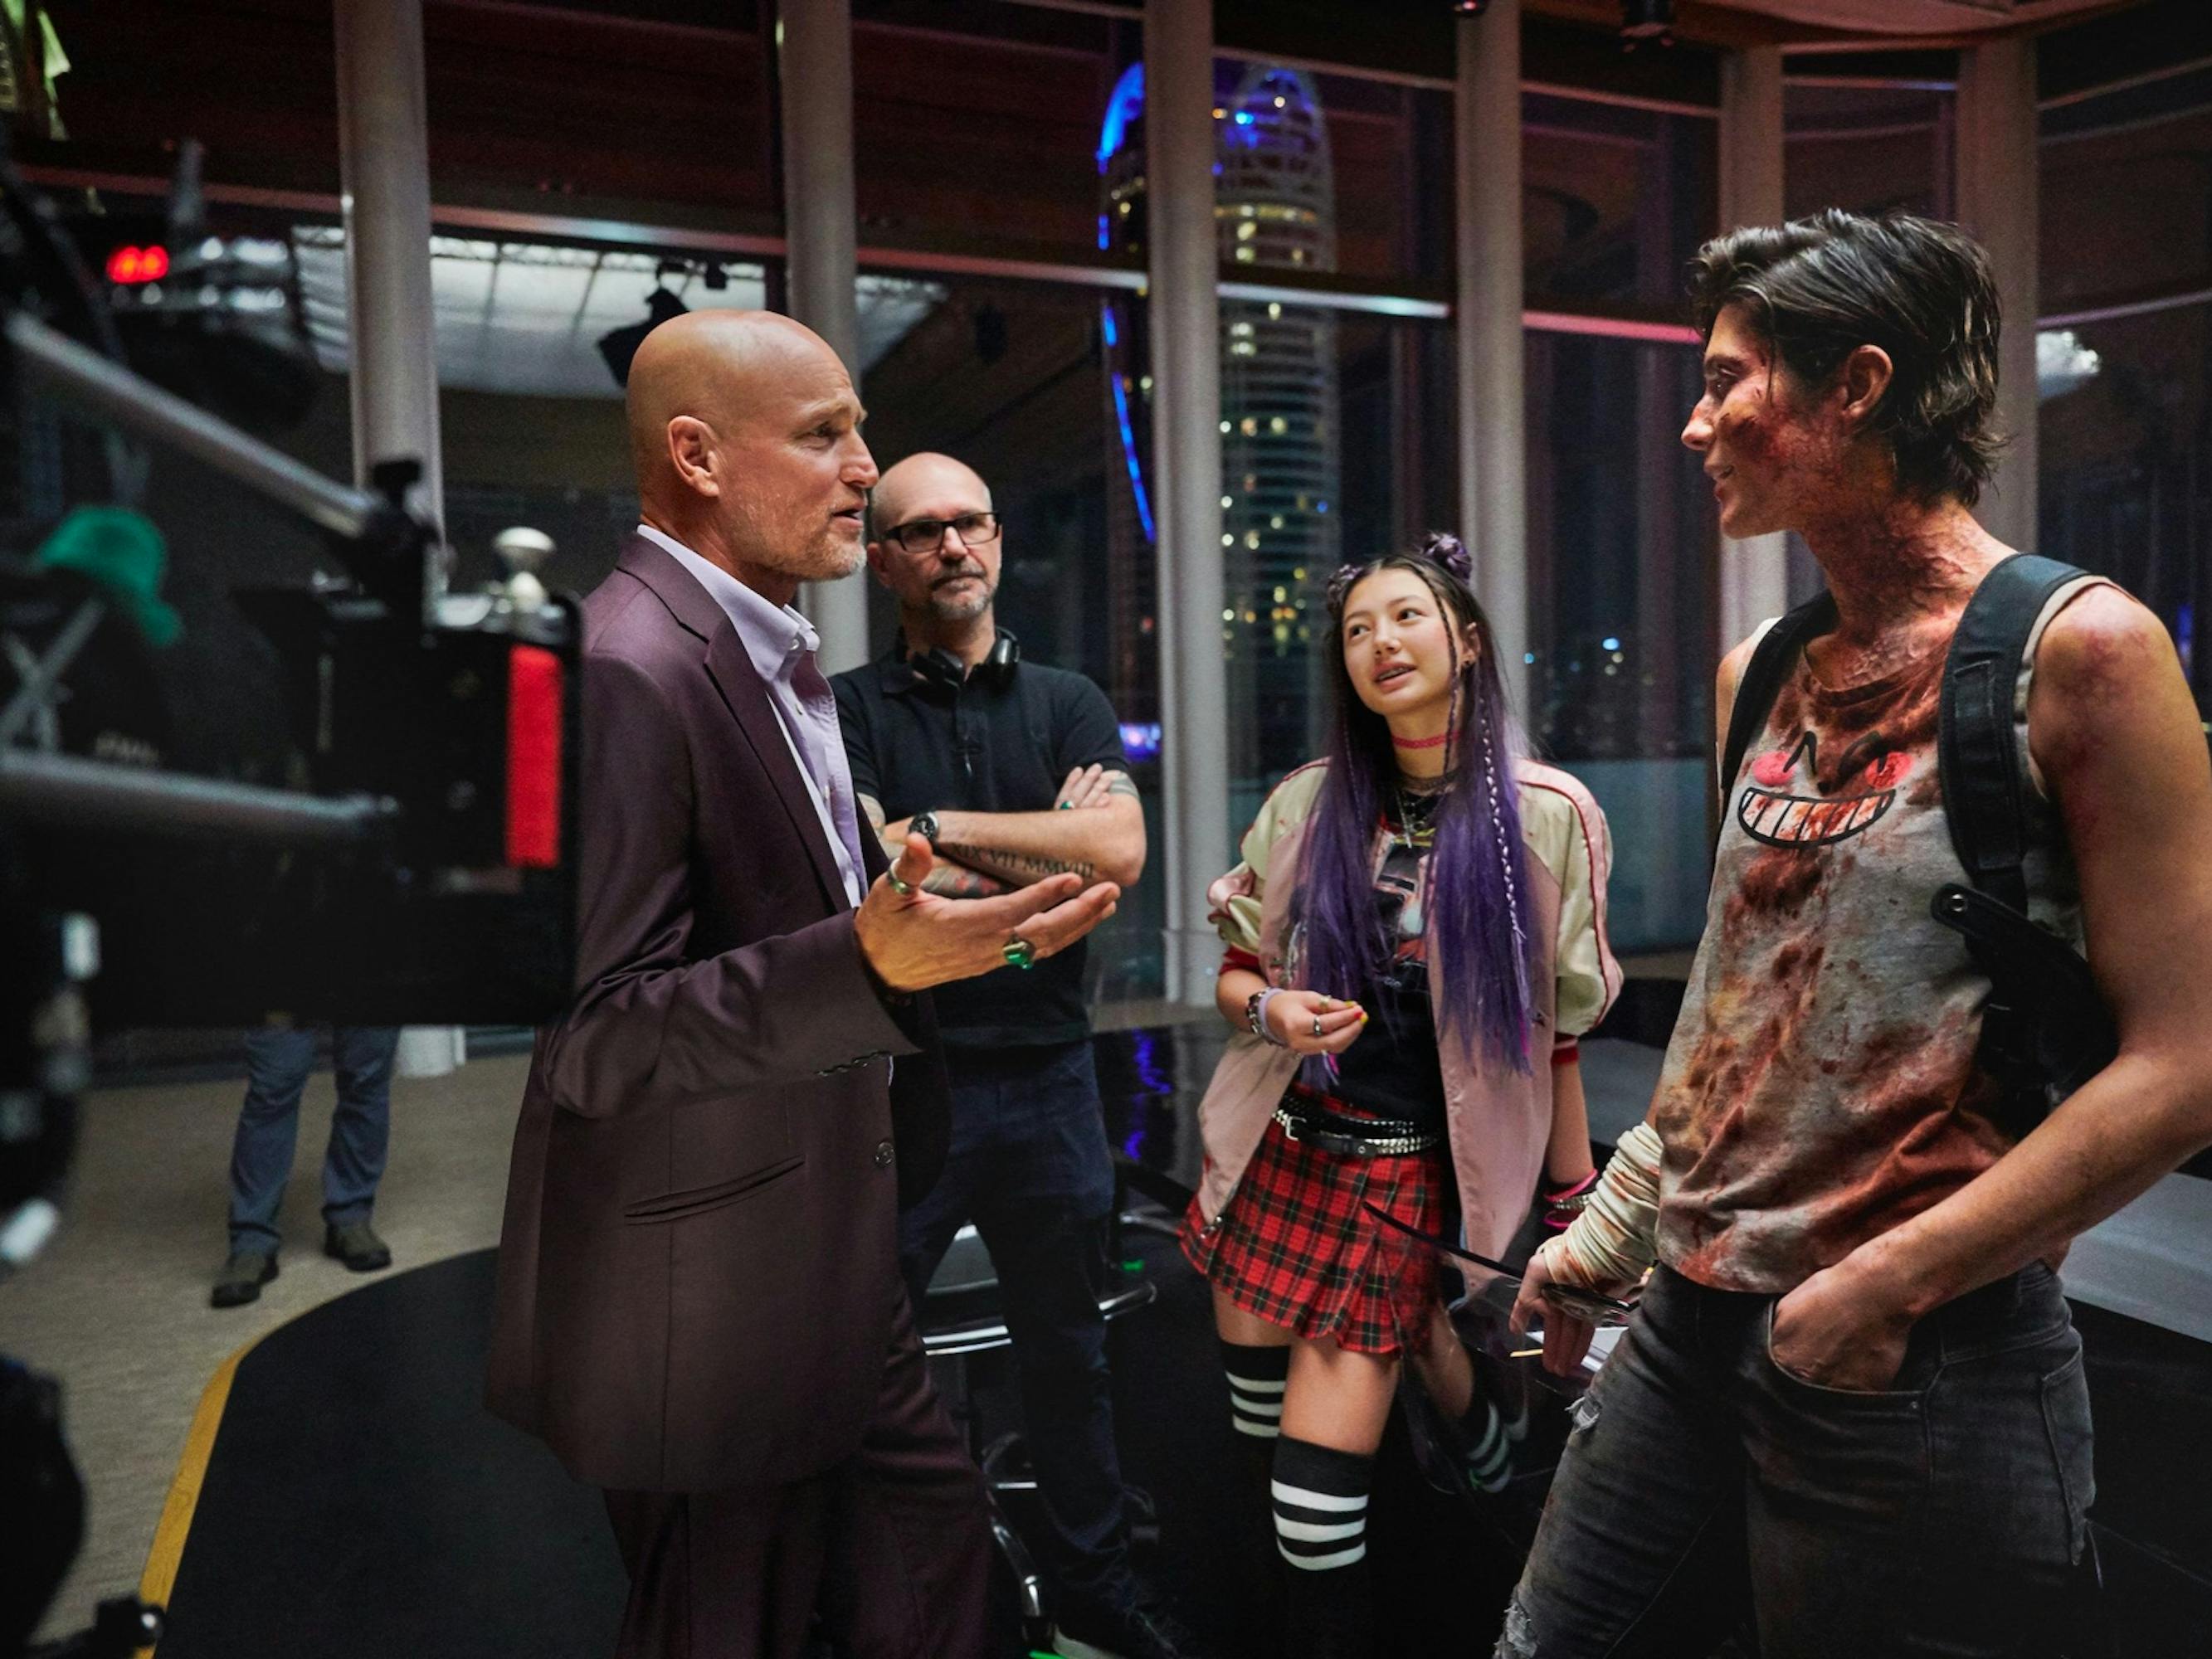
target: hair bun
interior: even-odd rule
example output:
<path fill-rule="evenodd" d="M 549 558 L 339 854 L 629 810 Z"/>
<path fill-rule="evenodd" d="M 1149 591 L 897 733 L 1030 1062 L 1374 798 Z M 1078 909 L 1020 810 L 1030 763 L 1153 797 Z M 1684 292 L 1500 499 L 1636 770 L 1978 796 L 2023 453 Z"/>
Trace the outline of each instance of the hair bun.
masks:
<path fill-rule="evenodd" d="M 1339 568 L 1328 580 L 1324 591 L 1325 604 L 1332 615 L 1340 614 L 1348 592 L 1368 567 L 1356 563 L 1346 563 Z"/>
<path fill-rule="evenodd" d="M 1471 555 L 1458 538 L 1445 532 L 1431 532 L 1424 541 L 1419 550 L 1422 556 L 1441 567 L 1462 583 L 1471 583 L 1473 568 Z"/>

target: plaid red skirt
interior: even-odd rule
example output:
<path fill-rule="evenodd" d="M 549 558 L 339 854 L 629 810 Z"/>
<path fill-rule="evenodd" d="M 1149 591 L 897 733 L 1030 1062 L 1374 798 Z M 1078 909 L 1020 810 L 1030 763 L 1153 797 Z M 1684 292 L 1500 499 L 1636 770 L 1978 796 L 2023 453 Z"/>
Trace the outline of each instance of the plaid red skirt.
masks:
<path fill-rule="evenodd" d="M 1279 1123 L 1271 1121 L 1237 1189 L 1211 1226 L 1194 1200 L 1184 1218 L 1179 1242 L 1188 1261 L 1237 1306 L 1307 1339 L 1334 1338 L 1346 1351 L 1388 1355 L 1418 1346 L 1439 1306 L 1439 1277 L 1435 1253 L 1372 1219 L 1367 1204 L 1432 1237 L 1445 1231 L 1457 1207 L 1446 1147 L 1397 1157 L 1359 1158 L 1336 1155 L 1287 1139 Z"/>

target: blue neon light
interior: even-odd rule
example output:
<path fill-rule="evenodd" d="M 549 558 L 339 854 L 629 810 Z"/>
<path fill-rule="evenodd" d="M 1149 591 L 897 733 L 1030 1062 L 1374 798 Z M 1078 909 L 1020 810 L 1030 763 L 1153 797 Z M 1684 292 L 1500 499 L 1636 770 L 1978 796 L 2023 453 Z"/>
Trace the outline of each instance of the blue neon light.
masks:
<path fill-rule="evenodd" d="M 1126 464 L 1132 483 L 1134 503 L 1143 532 L 1148 543 L 1157 542 L 1154 522 L 1134 441 L 1133 431 L 1123 378 L 1108 363 L 1109 379 Z M 1111 301 L 1102 302 L 1102 331 L 1105 345 L 1110 349 L 1118 343 L 1118 332 Z"/>
<path fill-rule="evenodd" d="M 1156 759 L 1159 754 L 1163 738 L 1162 724 L 1155 722 L 1123 722 L 1120 724 L 1119 732 L 1126 756 L 1133 763 Z"/>
<path fill-rule="evenodd" d="M 1620 639 L 1616 636 L 1607 636 L 1601 641 L 1601 647 L 1609 652 L 1620 650 L 1621 647 Z"/>
<path fill-rule="evenodd" d="M 1152 1032 L 1140 1030 L 1135 1036 L 1132 1054 L 1133 1066 L 1140 1084 L 1147 1093 L 1158 1097 L 1166 1097 L 1174 1094 L 1173 1085 L 1159 1064 L 1156 1052 L 1155 1038 Z"/>
<path fill-rule="evenodd" d="M 1097 246 L 1103 251 L 1108 249 L 1109 245 L 1109 216 L 1103 212 L 1098 216 L 1097 225 Z"/>
<path fill-rule="evenodd" d="M 1238 125 L 1249 126 L 1253 125 L 1255 118 L 1250 111 L 1240 110 L 1234 114 L 1234 120 Z"/>
<path fill-rule="evenodd" d="M 1145 95 L 1144 68 L 1141 62 L 1132 64 L 1122 74 L 1109 97 L 1097 155 L 1098 169 L 1103 174 L 1111 157 L 1120 150 L 1127 139 L 1130 126 L 1142 112 Z"/>

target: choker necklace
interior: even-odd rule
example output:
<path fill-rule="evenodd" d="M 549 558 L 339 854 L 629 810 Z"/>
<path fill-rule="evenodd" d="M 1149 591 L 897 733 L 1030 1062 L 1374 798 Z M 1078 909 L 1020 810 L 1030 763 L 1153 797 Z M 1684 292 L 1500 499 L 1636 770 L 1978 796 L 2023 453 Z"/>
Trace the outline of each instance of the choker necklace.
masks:
<path fill-rule="evenodd" d="M 1395 747 L 1407 750 L 1426 750 L 1442 746 L 1449 741 L 1450 733 L 1447 732 L 1430 738 L 1409 739 L 1400 738 L 1394 734 L 1392 740 Z"/>

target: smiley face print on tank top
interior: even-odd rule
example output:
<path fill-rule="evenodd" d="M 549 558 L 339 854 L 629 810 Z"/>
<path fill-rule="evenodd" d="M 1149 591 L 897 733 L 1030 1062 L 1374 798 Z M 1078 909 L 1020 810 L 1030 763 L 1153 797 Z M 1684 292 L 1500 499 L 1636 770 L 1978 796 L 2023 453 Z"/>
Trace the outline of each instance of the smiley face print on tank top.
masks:
<path fill-rule="evenodd" d="M 1817 732 L 1803 729 L 1792 748 L 1771 750 L 1758 757 L 1748 768 L 1749 780 L 1739 795 L 1735 813 L 1739 825 L 1753 839 L 1770 847 L 1803 849 L 1835 845 L 1863 834 L 1887 814 L 1896 801 L 1899 787 L 1914 766 L 1911 753 L 1891 747 L 1882 733 L 1875 732 L 1853 743 L 1832 786 L 1823 788 Z"/>

